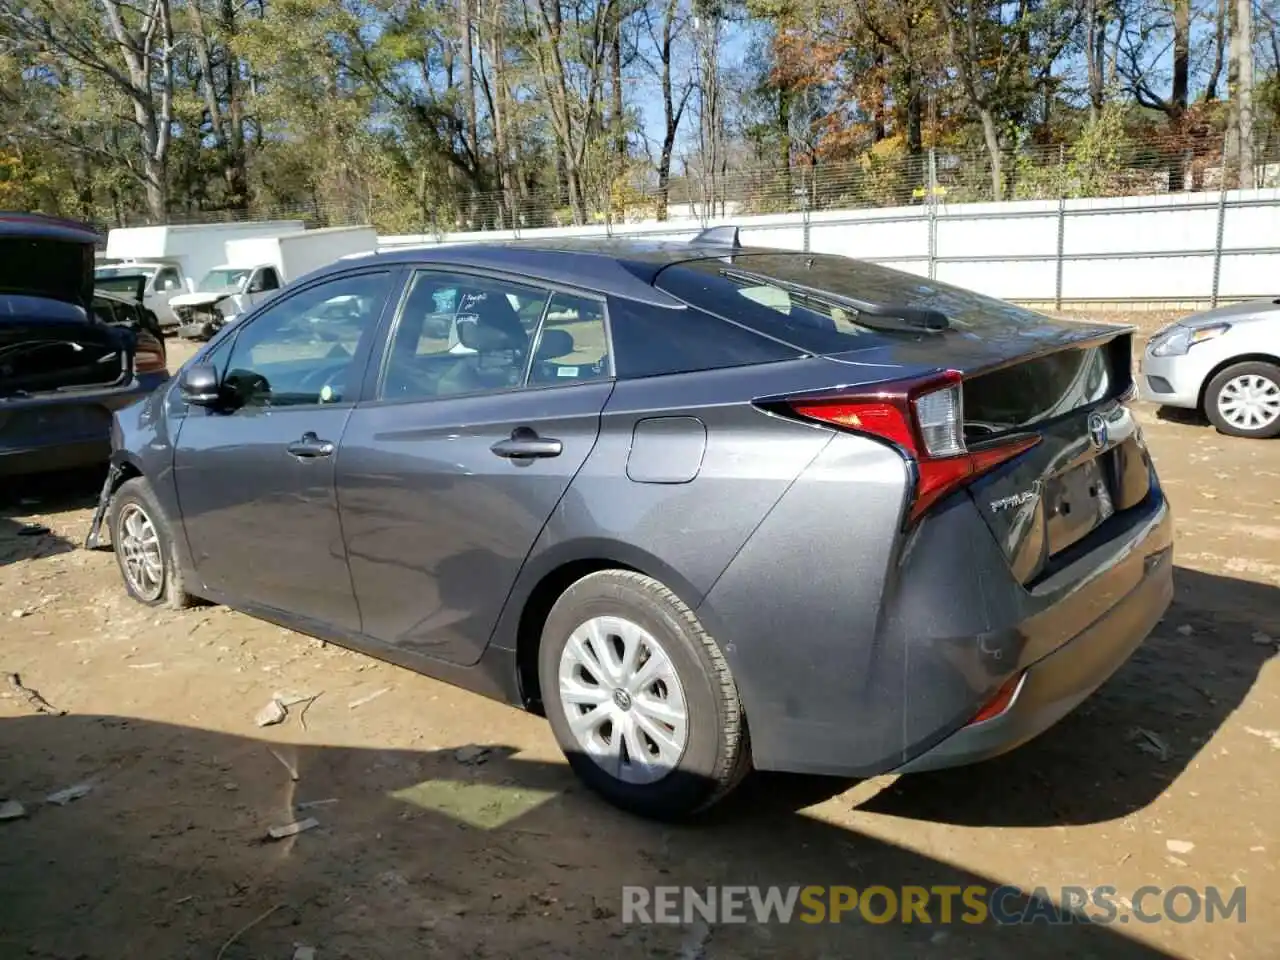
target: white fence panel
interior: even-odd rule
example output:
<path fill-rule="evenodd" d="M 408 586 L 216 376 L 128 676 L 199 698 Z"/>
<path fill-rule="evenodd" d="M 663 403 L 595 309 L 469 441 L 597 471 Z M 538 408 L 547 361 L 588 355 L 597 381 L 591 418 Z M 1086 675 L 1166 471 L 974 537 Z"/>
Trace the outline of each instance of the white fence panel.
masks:
<path fill-rule="evenodd" d="M 1207 301 L 1280 295 L 1280 188 L 1258 190 L 1058 201 L 1018 201 L 1001 203 L 920 205 L 872 210 L 843 210 L 734 217 L 744 244 L 853 256 L 1008 299 L 1027 301 Z M 675 241 L 689 240 L 705 225 L 697 220 L 687 220 L 463 233 L 384 236 L 378 240 L 381 248 L 523 239 L 613 236 Z"/>

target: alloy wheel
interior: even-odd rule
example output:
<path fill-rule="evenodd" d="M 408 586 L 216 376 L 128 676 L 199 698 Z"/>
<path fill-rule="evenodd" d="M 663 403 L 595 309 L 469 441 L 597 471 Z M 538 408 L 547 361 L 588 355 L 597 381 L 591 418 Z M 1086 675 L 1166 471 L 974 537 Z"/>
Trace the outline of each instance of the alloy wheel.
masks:
<path fill-rule="evenodd" d="M 145 601 L 154 601 L 160 598 L 164 587 L 164 561 L 157 530 L 151 519 L 139 504 L 129 503 L 122 509 L 119 522 L 120 552 L 124 574 L 135 593 Z"/>

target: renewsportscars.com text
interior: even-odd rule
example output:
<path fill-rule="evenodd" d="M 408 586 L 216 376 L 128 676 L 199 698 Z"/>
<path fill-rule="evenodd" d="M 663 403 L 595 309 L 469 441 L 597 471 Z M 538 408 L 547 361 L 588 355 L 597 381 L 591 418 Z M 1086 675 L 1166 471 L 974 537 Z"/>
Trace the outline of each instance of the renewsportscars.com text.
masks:
<path fill-rule="evenodd" d="M 851 886 L 799 885 L 787 887 L 731 886 L 710 887 L 628 886 L 622 889 L 622 922 L 648 924 L 731 923 L 836 923 L 856 920 L 876 924 L 1070 924 L 1246 922 L 1246 889 L 1141 886 L 1122 896 L 1115 886 L 1064 886 L 1053 891 L 1041 886 L 1029 892 L 1015 886 L 951 885 L 855 888 Z"/>

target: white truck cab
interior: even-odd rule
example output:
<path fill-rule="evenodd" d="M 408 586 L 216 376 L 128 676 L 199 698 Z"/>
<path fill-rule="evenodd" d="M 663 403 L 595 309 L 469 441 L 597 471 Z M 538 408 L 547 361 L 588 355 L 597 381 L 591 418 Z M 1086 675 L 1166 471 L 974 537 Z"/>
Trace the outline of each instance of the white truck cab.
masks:
<path fill-rule="evenodd" d="M 214 267 L 205 274 L 193 292 L 179 294 L 169 301 L 174 308 L 216 308 L 229 320 L 275 295 L 283 285 L 277 268 L 270 264 L 243 266 L 224 264 Z"/>

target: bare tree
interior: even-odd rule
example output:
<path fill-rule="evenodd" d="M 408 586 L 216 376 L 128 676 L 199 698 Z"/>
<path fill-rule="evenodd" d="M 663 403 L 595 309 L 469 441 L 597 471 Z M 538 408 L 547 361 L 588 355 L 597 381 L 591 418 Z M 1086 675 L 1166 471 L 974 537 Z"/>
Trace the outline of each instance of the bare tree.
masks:
<path fill-rule="evenodd" d="M 249 202 L 243 102 L 239 72 L 240 63 L 232 44 L 236 34 L 238 5 L 232 0 L 218 0 L 214 18 L 216 26 L 210 22 L 200 0 L 191 0 L 187 7 L 194 29 L 191 40 L 198 66 L 200 85 L 214 149 L 220 154 L 227 197 L 227 208 L 245 210 Z"/>
<path fill-rule="evenodd" d="M 642 12 L 647 32 L 657 61 L 645 61 L 660 79 L 663 103 L 663 136 L 657 165 L 657 216 L 659 220 L 667 220 L 672 156 L 681 121 L 694 88 L 691 76 L 687 74 L 678 82 L 673 79 L 673 66 L 677 42 L 684 33 L 689 21 L 688 14 L 680 0 L 663 0 L 660 15 L 647 5 Z"/>
<path fill-rule="evenodd" d="M 101 78 L 124 96 L 130 107 L 139 145 L 136 154 L 127 158 L 127 169 L 144 187 L 149 217 L 157 223 L 165 219 L 168 198 L 167 165 L 172 133 L 174 80 L 174 33 L 169 0 L 147 0 L 140 8 L 119 0 L 99 0 L 103 21 L 95 20 L 91 12 L 51 0 L 0 0 L 0 21 L 11 38 L 24 40 L 44 54 L 55 56 Z"/>
<path fill-rule="evenodd" d="M 1166 117 L 1170 133 L 1175 137 L 1182 136 L 1189 98 L 1191 21 L 1191 0 L 1173 0 L 1171 24 L 1161 16 L 1150 16 L 1126 29 L 1119 52 L 1124 58 L 1118 69 L 1137 103 L 1146 108 L 1160 111 Z M 1172 47 L 1172 81 L 1168 97 L 1158 93 L 1159 73 L 1153 65 Z M 1171 151 L 1168 164 L 1169 190 L 1181 191 L 1186 181 L 1182 158 Z M 1151 49 L 1165 36 L 1167 27 L 1172 31 L 1171 43 L 1164 44 L 1163 50 L 1152 56 Z"/>
<path fill-rule="evenodd" d="M 1228 79 L 1230 104 L 1224 162 L 1224 167 L 1230 181 L 1223 186 L 1233 185 L 1241 189 L 1252 189 L 1256 183 L 1253 150 L 1253 0 L 1228 0 L 1231 4 L 1231 31 Z"/>

